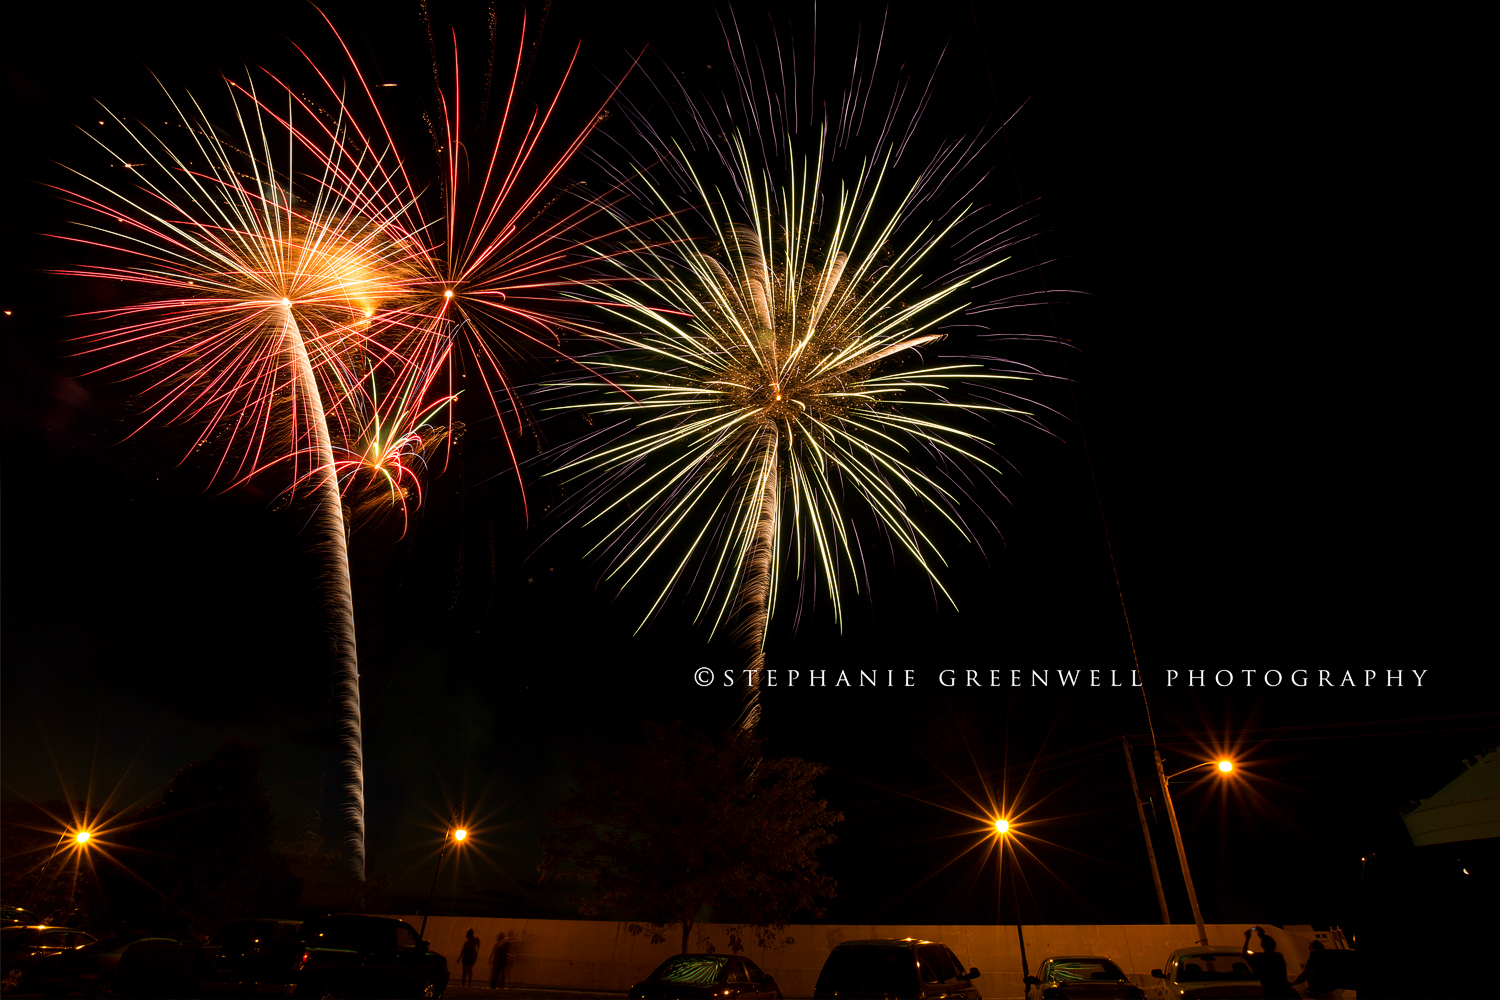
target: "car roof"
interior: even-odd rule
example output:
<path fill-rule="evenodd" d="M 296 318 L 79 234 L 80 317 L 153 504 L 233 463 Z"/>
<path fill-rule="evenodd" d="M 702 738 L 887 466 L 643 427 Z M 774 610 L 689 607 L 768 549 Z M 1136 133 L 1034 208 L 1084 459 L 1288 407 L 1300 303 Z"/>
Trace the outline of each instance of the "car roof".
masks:
<path fill-rule="evenodd" d="M 1088 961 L 1111 962 L 1114 961 L 1104 956 L 1081 955 L 1061 955 L 1057 956 L 1050 956 L 1043 961 Z"/>
<path fill-rule="evenodd" d="M 882 946 L 912 947 L 917 945 L 930 944 L 937 944 L 941 943 L 925 939 L 907 938 L 873 938 L 871 939 L 851 940 L 840 943 L 836 948 L 877 945 Z"/>
<path fill-rule="evenodd" d="M 1229 953 L 1242 954 L 1242 948 L 1234 945 L 1208 945 L 1179 948 L 1171 953 L 1172 957 L 1184 955 Z"/>

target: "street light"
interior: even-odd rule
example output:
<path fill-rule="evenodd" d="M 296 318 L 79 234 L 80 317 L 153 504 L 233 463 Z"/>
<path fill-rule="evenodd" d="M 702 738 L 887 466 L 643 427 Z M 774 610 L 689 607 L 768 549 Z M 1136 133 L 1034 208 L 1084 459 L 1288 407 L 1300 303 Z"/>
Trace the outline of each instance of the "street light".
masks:
<path fill-rule="evenodd" d="M 992 823 L 997 843 L 997 926 L 1000 922 L 1003 894 L 1003 867 L 1006 842 L 1011 830 L 1011 821 L 1004 817 L 996 817 Z M 1016 903 L 1017 931 L 1022 963 L 1022 978 L 1024 984 L 1029 975 L 1029 970 L 1022 927 L 1018 891 L 1013 884 L 1013 894 Z M 1025 984 L 1026 995 L 1029 996 L 1030 984 Z"/>
<path fill-rule="evenodd" d="M 1233 764 L 1230 760 L 1206 761 L 1170 775 L 1166 775 L 1160 751 L 1154 751 L 1155 762 L 1187 892 L 1198 935 L 1197 943 L 1201 946 L 1208 945 L 1206 929 L 1196 895 L 1175 810 L 1168 786 L 1169 779 L 1202 767 L 1216 765 L 1221 774 L 1227 774 L 1233 771 Z"/>
<path fill-rule="evenodd" d="M 462 827 L 457 827 L 445 832 L 443 846 L 440 850 L 435 867 L 433 879 L 429 891 L 429 895 L 423 911 L 423 917 L 418 936 L 419 940 L 425 940 L 425 928 L 430 911 L 432 899 L 444 856 L 448 848 L 450 839 L 455 845 L 460 844 L 468 838 L 468 830 Z"/>

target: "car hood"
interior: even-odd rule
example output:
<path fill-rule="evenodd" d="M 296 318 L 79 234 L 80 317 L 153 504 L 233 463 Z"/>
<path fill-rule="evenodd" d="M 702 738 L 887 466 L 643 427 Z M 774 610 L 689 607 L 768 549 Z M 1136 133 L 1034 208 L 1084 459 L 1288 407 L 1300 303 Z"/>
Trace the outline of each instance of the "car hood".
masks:
<path fill-rule="evenodd" d="M 1043 982 L 1041 989 L 1045 991 L 1054 990 L 1063 996 L 1069 998 L 1089 998 L 1089 1000 L 1124 1000 L 1137 995 L 1139 987 L 1128 981 L 1070 981 L 1066 982 Z"/>
<path fill-rule="evenodd" d="M 715 995 L 721 987 L 714 985 L 697 985 L 646 981 L 636 984 L 631 990 L 629 996 L 641 1000 L 704 1000 Z"/>
<path fill-rule="evenodd" d="M 1209 998 L 1263 997 L 1263 988 L 1260 980 L 1245 980 L 1241 981 L 1208 983 L 1198 986 L 1185 985 L 1174 988 L 1168 995 L 1183 997 L 1187 1000 L 1209 1000 Z"/>

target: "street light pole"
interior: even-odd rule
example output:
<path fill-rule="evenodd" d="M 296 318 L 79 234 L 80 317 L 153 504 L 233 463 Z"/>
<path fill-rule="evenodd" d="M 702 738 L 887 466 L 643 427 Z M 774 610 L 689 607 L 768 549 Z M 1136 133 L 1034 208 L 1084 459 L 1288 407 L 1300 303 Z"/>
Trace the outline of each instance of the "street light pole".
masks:
<path fill-rule="evenodd" d="M 1185 851 L 1179 825 L 1168 786 L 1168 780 L 1159 751 L 1154 751 L 1155 762 L 1187 892 L 1198 935 L 1197 942 L 1201 947 L 1208 944 L 1205 926 L 1199 906 Z"/>
<path fill-rule="evenodd" d="M 425 928 L 430 912 L 431 904 L 442 862 L 451 838 L 454 844 L 461 843 L 467 836 L 467 830 L 460 828 L 445 832 L 443 844 L 437 859 L 427 901 L 424 907 L 422 920 L 418 935 L 418 940 L 425 940 Z"/>
<path fill-rule="evenodd" d="M 1003 900 L 1003 868 L 1006 836 L 1009 831 L 1009 821 L 1000 818 L 994 825 L 997 835 L 997 926 L 1001 923 Z M 1029 975 L 1029 971 L 1020 911 L 1018 888 L 1013 879 L 1013 897 L 1015 901 L 1017 922 L 1016 926 L 1022 965 L 1022 975 L 1024 995 L 1029 998 L 1030 985 L 1025 982 Z"/>
<path fill-rule="evenodd" d="M 1131 754 L 1131 747 L 1127 739 L 1122 737 L 1123 744 L 1132 791 L 1145 843 L 1156 893 L 1158 900 L 1163 925 L 1170 925 L 1170 920 L 1152 839 L 1147 824 L 1139 788 Z"/>

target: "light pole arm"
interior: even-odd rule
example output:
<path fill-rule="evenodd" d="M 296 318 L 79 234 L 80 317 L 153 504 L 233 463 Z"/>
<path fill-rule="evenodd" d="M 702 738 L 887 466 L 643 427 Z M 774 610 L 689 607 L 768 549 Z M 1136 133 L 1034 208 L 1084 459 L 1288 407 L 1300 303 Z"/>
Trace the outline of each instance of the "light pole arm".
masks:
<path fill-rule="evenodd" d="M 1159 752 L 1154 752 L 1155 762 L 1187 892 L 1198 934 L 1198 945 L 1207 946 L 1206 928 L 1202 917 L 1189 867 L 1179 826 L 1168 785 L 1168 777 L 1164 770 L 1162 759 Z"/>

